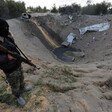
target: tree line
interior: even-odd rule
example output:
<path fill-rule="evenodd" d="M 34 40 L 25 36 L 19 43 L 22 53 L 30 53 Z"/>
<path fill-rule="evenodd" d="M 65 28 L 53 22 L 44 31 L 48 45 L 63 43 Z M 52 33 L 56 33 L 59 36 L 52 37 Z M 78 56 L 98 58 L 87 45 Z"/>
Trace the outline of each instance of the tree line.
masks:
<path fill-rule="evenodd" d="M 27 11 L 30 12 L 44 13 L 50 11 L 48 12 L 55 13 L 61 13 L 62 15 L 65 14 L 70 14 L 75 13 L 80 14 L 78 13 L 82 14 L 95 15 L 104 14 L 108 14 L 108 13 L 112 14 L 112 10 L 111 5 L 112 7 L 111 3 L 107 2 L 104 1 L 100 3 L 92 4 L 92 1 L 91 0 L 87 0 L 87 5 L 83 7 L 82 7 L 78 4 L 74 3 L 70 5 L 65 5 L 61 7 L 57 8 L 55 4 L 54 4 L 50 10 L 45 7 L 42 8 L 41 6 L 33 7 L 27 7 L 26 9 L 25 4 L 25 3 L 20 1 L 16 2 L 13 0 L 0 0 L 0 17 L 7 18 L 13 18 L 21 16 L 22 13 Z"/>
<path fill-rule="evenodd" d="M 86 6 L 82 8 L 82 12 L 80 13 L 84 14 L 93 15 L 108 14 L 108 13 L 112 14 L 111 9 L 111 3 L 110 2 L 106 2 L 104 1 L 100 3 L 94 4 L 92 4 L 91 0 L 87 0 L 87 6 Z"/>
<path fill-rule="evenodd" d="M 27 11 L 30 12 L 45 13 L 48 11 L 49 11 L 46 7 L 42 8 L 41 6 L 34 7 L 31 6 L 27 7 Z"/>
<path fill-rule="evenodd" d="M 92 1 L 91 0 L 87 0 L 86 6 L 82 7 L 78 4 L 74 3 L 70 5 L 65 5 L 61 7 L 57 8 L 55 4 L 52 6 L 51 10 L 50 10 L 45 7 L 43 9 L 39 6 L 35 8 L 31 7 L 27 8 L 30 9 L 31 12 L 45 12 L 50 11 L 52 13 L 61 13 L 62 15 L 65 14 L 70 14 L 75 13 L 80 14 L 78 13 L 82 14 L 95 15 L 104 14 L 108 14 L 108 13 L 112 14 L 112 10 L 111 6 L 112 6 L 110 2 L 106 2 L 104 1 L 100 3 L 92 4 Z"/>
<path fill-rule="evenodd" d="M 13 0 L 0 0 L 0 17 L 5 18 L 12 18 L 17 17 L 21 15 L 21 13 L 26 12 L 25 3 L 23 2 L 19 2 L 21 1 L 16 2 Z"/>
<path fill-rule="evenodd" d="M 68 14 L 75 13 L 80 14 L 78 13 L 82 14 L 93 15 L 108 14 L 112 14 L 112 10 L 111 6 L 112 6 L 110 2 L 106 2 L 104 1 L 100 3 L 92 4 L 91 0 L 87 0 L 87 5 L 83 7 L 82 8 L 79 4 L 75 4 L 75 3 L 71 5 L 67 6 L 66 5 L 63 7 L 59 7 L 58 11 L 60 12 L 58 13 L 64 14 Z"/>

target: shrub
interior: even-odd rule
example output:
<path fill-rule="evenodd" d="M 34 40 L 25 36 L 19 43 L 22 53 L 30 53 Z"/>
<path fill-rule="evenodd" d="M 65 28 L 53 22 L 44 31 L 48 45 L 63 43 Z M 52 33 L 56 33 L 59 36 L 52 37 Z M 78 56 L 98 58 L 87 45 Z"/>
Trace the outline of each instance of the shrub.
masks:
<path fill-rule="evenodd" d="M 0 17 L 6 18 L 9 17 L 9 10 L 7 6 L 7 4 L 4 0 L 0 0 Z"/>
<path fill-rule="evenodd" d="M 89 5 L 82 8 L 82 14 L 93 15 L 95 15 L 96 14 L 95 9 L 95 5 Z"/>
<path fill-rule="evenodd" d="M 16 2 L 12 0 L 7 0 L 8 10 L 9 8 L 9 13 L 10 17 L 17 17 L 21 15 L 21 13 L 26 12 L 25 5 L 25 3 L 23 2 L 18 1 L 20 2 Z"/>
<path fill-rule="evenodd" d="M 51 10 L 51 13 L 58 13 L 58 9 L 57 9 L 55 4 L 54 4 Z"/>
<path fill-rule="evenodd" d="M 111 3 L 108 3 L 104 1 L 101 3 L 97 3 L 95 7 L 95 11 L 97 15 L 100 14 L 107 14 L 108 10 L 108 9 L 111 5 Z"/>
<path fill-rule="evenodd" d="M 68 14 L 79 13 L 80 12 L 81 6 L 77 4 L 73 3 L 73 4 L 69 6 L 70 5 L 66 6 L 66 5 L 63 7 L 59 7 L 59 14 L 60 12 L 63 16 L 63 14 Z"/>
<path fill-rule="evenodd" d="M 21 1 L 16 2 L 13 0 L 0 0 L 0 17 L 5 18 L 10 18 L 17 17 L 21 15 L 21 13 L 26 12 L 25 3 L 23 2 L 19 2 Z"/>
<path fill-rule="evenodd" d="M 90 4 L 82 8 L 82 14 L 95 15 L 103 14 L 107 14 L 108 12 L 108 10 L 111 5 L 111 3 L 103 1 L 103 2 L 91 5 Z"/>

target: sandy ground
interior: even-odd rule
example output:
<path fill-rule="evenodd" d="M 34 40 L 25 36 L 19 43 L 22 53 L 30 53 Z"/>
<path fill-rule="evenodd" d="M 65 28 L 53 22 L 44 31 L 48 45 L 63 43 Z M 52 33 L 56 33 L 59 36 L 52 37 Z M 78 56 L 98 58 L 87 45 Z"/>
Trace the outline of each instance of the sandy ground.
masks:
<path fill-rule="evenodd" d="M 77 29 L 89 25 L 99 23 L 107 21 L 111 24 L 111 16 L 80 16 L 74 19 L 73 23 L 66 26 L 61 25 L 62 22 L 68 20 L 68 17 L 61 17 L 55 16 L 55 21 L 57 21 L 56 25 L 53 18 L 51 22 L 50 20 L 46 22 L 48 26 L 58 33 L 60 37 L 64 40 L 68 34 L 72 31 L 72 32 L 77 34 L 79 38 L 72 46 L 85 52 L 85 57 L 80 59 L 74 63 L 66 63 L 56 60 L 52 54 L 41 42 L 37 37 L 39 36 L 34 36 L 33 32 L 29 31 L 24 21 L 18 19 L 14 19 L 8 20 L 10 26 L 10 30 L 13 32 L 15 40 L 18 45 L 24 52 L 36 65 L 41 67 L 41 70 L 34 71 L 29 65 L 23 64 L 25 81 L 28 85 L 29 83 L 33 85 L 32 91 L 24 94 L 23 96 L 28 103 L 23 107 L 18 106 L 16 101 L 11 95 L 12 100 L 6 99 L 5 93 L 9 94 L 9 90 L 1 91 L 4 86 L 3 80 L 1 80 L 1 84 L 0 91 L 1 89 L 0 99 L 1 103 L 0 104 L 0 111 L 3 112 L 61 112 L 112 112 L 112 86 L 111 82 L 112 70 L 112 54 L 111 47 L 112 49 L 111 42 L 111 26 L 109 30 L 102 32 L 89 32 L 82 36 L 81 37 Z M 94 36 L 97 40 L 92 40 Z"/>

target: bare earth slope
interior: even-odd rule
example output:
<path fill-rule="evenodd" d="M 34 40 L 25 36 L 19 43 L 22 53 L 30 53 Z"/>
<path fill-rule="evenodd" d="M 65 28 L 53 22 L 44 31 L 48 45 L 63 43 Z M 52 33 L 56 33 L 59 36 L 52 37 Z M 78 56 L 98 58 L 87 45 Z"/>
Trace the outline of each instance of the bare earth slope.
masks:
<path fill-rule="evenodd" d="M 43 60 L 50 61 L 55 61 L 55 59 L 51 56 L 50 51 L 46 49 L 44 45 L 39 41 L 39 39 L 31 34 L 33 32 L 28 31 L 28 30 L 25 26 L 23 21 L 20 21 L 16 19 L 11 19 L 13 20 L 9 20 L 8 22 L 10 26 L 10 31 L 13 32 L 14 38 L 18 46 L 27 54 L 31 56 L 33 57 L 31 58 L 38 58 L 38 57 Z"/>
<path fill-rule="evenodd" d="M 27 103 L 24 107 L 20 107 L 17 103 L 15 98 L 10 94 L 10 91 L 9 86 L 7 86 L 2 78 L 0 78 L 0 111 L 3 112 L 58 112 L 111 112 L 112 110 L 112 86 L 111 81 L 107 80 L 112 76 L 112 60 L 110 55 L 109 59 L 105 58 L 105 60 L 96 60 L 94 55 L 95 62 L 94 60 L 90 60 L 90 62 L 88 62 L 89 60 L 85 58 L 86 61 L 79 63 L 75 64 L 66 64 L 59 62 L 55 59 L 53 57 L 50 51 L 47 49 L 45 47 L 40 41 L 37 37 L 33 36 L 31 32 L 29 31 L 28 30 L 23 21 L 21 21 L 17 19 L 11 19 L 13 20 L 8 20 L 8 22 L 10 26 L 10 30 L 13 32 L 15 40 L 18 45 L 30 59 L 34 60 L 33 61 L 36 65 L 41 67 L 41 70 L 35 70 L 34 72 L 33 68 L 25 64 L 23 64 L 25 79 L 26 84 L 32 84 L 33 88 L 31 92 L 24 93 L 23 96 Z M 108 33 L 111 37 L 111 31 L 109 32 L 108 30 Z M 111 46 L 109 48 L 111 51 Z M 60 35 L 62 35 L 62 31 Z M 2 71 L 1 74 L 3 75 Z M 95 37 L 97 36 L 96 34 Z"/>

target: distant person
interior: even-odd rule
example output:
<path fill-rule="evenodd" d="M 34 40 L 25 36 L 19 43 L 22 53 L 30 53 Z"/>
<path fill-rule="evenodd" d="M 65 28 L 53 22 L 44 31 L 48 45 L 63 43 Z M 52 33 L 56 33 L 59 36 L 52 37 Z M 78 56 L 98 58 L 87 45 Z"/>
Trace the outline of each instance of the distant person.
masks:
<path fill-rule="evenodd" d="M 6 54 L 0 51 L 0 69 L 3 70 L 4 74 L 5 72 L 6 78 L 7 80 L 10 85 L 12 90 L 12 94 L 16 97 L 17 97 L 17 100 L 20 105 L 24 106 L 26 102 L 25 101 L 21 96 L 21 94 L 25 91 L 31 90 L 32 89 L 31 85 L 30 85 L 26 87 L 25 86 L 24 78 L 23 74 L 23 70 L 21 64 L 21 62 L 15 58 L 10 55 L 11 54 Z M 7 49 L 12 52 L 15 52 L 20 55 L 20 53 L 17 49 L 15 45 L 15 43 L 12 35 L 9 31 L 9 26 L 7 22 L 3 19 L 0 18 L 0 45 L 6 48 Z"/>

